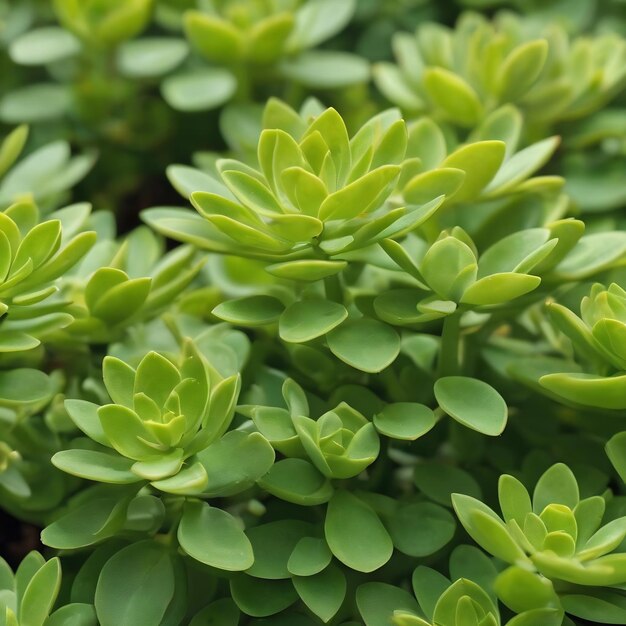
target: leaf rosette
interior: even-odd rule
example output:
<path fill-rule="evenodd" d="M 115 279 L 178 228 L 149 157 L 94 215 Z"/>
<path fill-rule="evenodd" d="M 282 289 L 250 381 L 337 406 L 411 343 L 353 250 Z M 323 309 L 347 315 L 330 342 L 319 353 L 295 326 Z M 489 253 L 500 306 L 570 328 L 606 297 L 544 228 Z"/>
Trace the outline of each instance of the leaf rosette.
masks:
<path fill-rule="evenodd" d="M 500 476 L 499 497 L 503 518 L 483 503 L 470 496 L 454 493 L 452 499 L 457 516 L 468 533 L 481 547 L 498 558 L 517 567 L 539 573 L 550 580 L 592 587 L 622 585 L 626 579 L 626 555 L 616 550 L 626 535 L 626 517 L 619 517 L 602 525 L 606 501 L 597 495 L 581 499 L 576 478 L 566 465 L 558 463 L 547 470 L 537 482 L 532 498 L 520 481 L 509 475 Z M 502 580 L 512 575 L 506 570 L 500 577 L 500 583 L 507 591 L 511 587 Z"/>
<path fill-rule="evenodd" d="M 72 474 L 99 481 L 124 484 L 145 480 L 161 491 L 176 493 L 201 493 L 208 483 L 207 471 L 196 455 L 218 442 L 230 426 L 240 385 L 238 373 L 222 380 L 191 343 L 187 342 L 178 366 L 157 352 L 149 352 L 135 369 L 115 357 L 106 357 L 102 366 L 105 385 L 114 403 L 100 406 L 81 400 L 66 400 L 66 410 L 79 428 L 99 445 L 98 450 L 69 450 L 58 453 L 52 460 L 56 466 Z"/>

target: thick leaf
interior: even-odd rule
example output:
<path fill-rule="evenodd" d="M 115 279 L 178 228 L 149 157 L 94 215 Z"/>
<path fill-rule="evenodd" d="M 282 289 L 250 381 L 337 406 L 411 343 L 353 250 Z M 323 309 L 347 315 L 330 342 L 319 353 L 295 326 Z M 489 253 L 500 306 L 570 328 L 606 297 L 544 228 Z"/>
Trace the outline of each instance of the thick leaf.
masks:
<path fill-rule="evenodd" d="M 173 70 L 184 60 L 188 53 L 188 47 L 185 41 L 181 39 L 158 37 L 142 37 L 142 38 L 126 42 L 120 46 L 117 52 L 117 64 L 122 74 L 131 78 L 140 78 L 160 76 Z"/>
<path fill-rule="evenodd" d="M 288 565 L 288 569 L 290 573 L 298 577 L 311 576 L 320 572 L 328 566 L 332 559 L 332 555 L 325 540 L 314 537 L 303 537 L 296 545 L 289 558 Z"/>
<path fill-rule="evenodd" d="M 104 565 L 97 584 L 95 599 L 95 605 L 98 618 L 102 626 L 135 626 L 141 623 L 160 623 L 175 593 L 175 579 L 173 559 L 169 550 L 163 546 L 150 540 L 145 540 L 129 545 L 118 552 Z"/>
<path fill-rule="evenodd" d="M 369 582 L 358 586 L 356 594 L 356 600 L 357 606 L 366 626 L 388 626 L 391 622 L 391 617 L 395 611 L 404 611 L 415 614 L 419 614 L 419 608 L 413 596 L 403 589 L 389 584 L 376 582 Z"/>
<path fill-rule="evenodd" d="M 250 528 L 247 532 L 254 551 L 254 564 L 250 566 L 247 572 L 250 576 L 267 579 L 285 579 L 291 577 L 287 565 L 290 557 L 295 547 L 302 538 L 311 534 L 312 528 L 308 523 L 288 519 L 260 525 Z"/>
<path fill-rule="evenodd" d="M 251 544 L 243 531 L 241 524 L 228 512 L 197 501 L 187 501 L 177 533 L 178 541 L 185 552 L 198 561 L 221 570 L 230 571 L 242 571 L 248 569 L 255 562 Z"/>
<path fill-rule="evenodd" d="M 242 612 L 253 617 L 264 617 L 276 614 L 287 608 L 297 600 L 298 596 L 290 580 L 266 580 L 241 574 L 231 579 L 230 584 L 230 590 L 233 599 Z"/>
<path fill-rule="evenodd" d="M 373 421 L 378 432 L 392 438 L 404 440 L 414 440 L 424 435 L 436 425 L 436 417 L 430 408 L 422 404 L 405 402 L 407 403 L 395 403 L 386 405 L 382 411 L 375 415 Z"/>
<path fill-rule="evenodd" d="M 362 572 L 371 572 L 385 564 L 391 557 L 393 550 L 393 545 L 390 537 L 375 511 L 367 504 L 347 491 L 337 491 L 329 501 L 325 522 L 325 536 L 331 550 L 336 558 L 352 569 Z"/>
<path fill-rule="evenodd" d="M 23 626 L 42 626 L 53 606 L 60 588 L 61 580 L 61 566 L 58 558 L 54 558 L 41 567 L 34 575 L 24 591 L 19 612 L 20 622 Z"/>
<path fill-rule="evenodd" d="M 75 476 L 97 481 L 118 484 L 127 484 L 139 481 L 141 479 L 131 471 L 132 461 L 117 455 L 89 450 L 73 449 L 75 450 L 64 450 L 57 453 L 52 457 L 51 461 L 55 467 Z"/>
<path fill-rule="evenodd" d="M 379 372 L 389 366 L 398 356 L 400 349 L 400 338 L 393 328 L 375 320 L 364 318 L 352 321 L 347 321 L 327 335 L 328 346 L 335 356 L 346 363 L 359 370 L 372 373 Z"/>
<path fill-rule="evenodd" d="M 286 61 L 280 66 L 285 77 L 310 88 L 319 89 L 335 89 L 368 81 L 370 72 L 368 63 L 360 57 L 346 52 L 338 52 L 327 50 L 316 50 L 303 53 L 292 60 Z"/>
<path fill-rule="evenodd" d="M 281 315 L 279 321 L 279 334 L 283 340 L 292 343 L 301 343 L 312 340 L 329 332 L 344 321 L 347 317 L 348 313 L 344 306 L 328 300 L 303 300 L 290 305 Z"/>
<path fill-rule="evenodd" d="M 473 476 L 460 468 L 434 461 L 426 461 L 415 466 L 414 475 L 414 481 L 419 490 L 429 498 L 448 507 L 452 506 L 451 497 L 452 493 L 461 493 L 480 499 L 482 495 L 480 487 Z"/>
<path fill-rule="evenodd" d="M 213 310 L 213 314 L 222 319 L 231 323 L 247 326 L 253 326 L 269 324 L 278 321 L 285 308 L 281 301 L 274 297 L 258 295 L 224 302 L 219 305 Z"/>
<path fill-rule="evenodd" d="M 293 577 L 293 584 L 298 594 L 306 606 L 325 623 L 331 620 L 340 608 L 344 600 L 347 588 L 346 578 L 340 569 L 334 565 L 329 565 L 326 569 L 319 573 L 304 577 L 297 576 Z"/>
<path fill-rule="evenodd" d="M 388 520 L 387 525 L 395 547 L 401 552 L 413 557 L 424 557 L 435 553 L 449 543 L 453 538 L 456 528 L 455 520 L 449 511 L 438 505 L 427 502 L 416 502 L 414 503 L 400 503 L 393 514 Z"/>
<path fill-rule="evenodd" d="M 197 70 L 170 76 L 163 82 L 161 88 L 164 100 L 174 109 L 185 112 L 203 111 L 219 107 L 230 99 L 236 91 L 237 83 L 235 77 L 225 68 L 208 68 L 201 70 Z"/>
<path fill-rule="evenodd" d="M 450 376 L 437 380 L 434 387 L 435 396 L 440 406 L 446 413 L 465 426 L 486 435 L 493 436 L 499 435 L 506 426 L 508 410 L 505 401 L 495 389 L 483 381 L 472 378 L 457 376 Z"/>
<path fill-rule="evenodd" d="M 273 465 L 269 472 L 258 481 L 259 486 L 273 495 L 284 500 L 303 506 L 314 506 L 328 501 L 333 493 L 333 488 L 329 480 L 324 476 L 310 463 L 304 459 L 290 458 L 279 461 Z"/>
<path fill-rule="evenodd" d="M 452 121 L 462 126 L 473 126 L 478 122 L 482 113 L 482 106 L 475 91 L 458 75 L 442 68 L 429 68 L 424 73 L 424 87 L 431 101 Z"/>
<path fill-rule="evenodd" d="M 32 30 L 14 40 L 9 47 L 9 54 L 14 62 L 23 65 L 42 65 L 62 60 L 74 55 L 80 52 L 80 43 L 76 37 L 64 29 L 53 26 Z"/>

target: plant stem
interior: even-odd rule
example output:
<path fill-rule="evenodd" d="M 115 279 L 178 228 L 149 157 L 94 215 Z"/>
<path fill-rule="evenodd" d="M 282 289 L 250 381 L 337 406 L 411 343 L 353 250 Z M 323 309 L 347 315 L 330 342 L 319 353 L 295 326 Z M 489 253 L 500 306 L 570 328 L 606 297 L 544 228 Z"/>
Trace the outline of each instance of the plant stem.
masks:
<path fill-rule="evenodd" d="M 453 314 L 448 316 L 444 319 L 441 341 L 438 365 L 438 377 L 448 376 L 457 374 L 459 370 L 460 324 L 460 319 L 461 315 L 458 311 Z"/>

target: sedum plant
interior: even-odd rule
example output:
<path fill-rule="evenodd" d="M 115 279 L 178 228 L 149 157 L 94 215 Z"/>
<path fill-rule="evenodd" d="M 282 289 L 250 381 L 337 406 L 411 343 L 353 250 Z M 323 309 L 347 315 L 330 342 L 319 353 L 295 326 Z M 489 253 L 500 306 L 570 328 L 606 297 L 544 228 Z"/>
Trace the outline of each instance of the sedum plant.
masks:
<path fill-rule="evenodd" d="M 0 120 L 5 124 L 0 156 L 0 624 L 8 626 L 567 626 L 626 624 L 626 431 L 623 427 L 626 305 L 623 164 L 624 16 L 614 0 L 506 3 L 495 0 L 371 2 L 367 0 L 67 0 L 0 2 Z"/>

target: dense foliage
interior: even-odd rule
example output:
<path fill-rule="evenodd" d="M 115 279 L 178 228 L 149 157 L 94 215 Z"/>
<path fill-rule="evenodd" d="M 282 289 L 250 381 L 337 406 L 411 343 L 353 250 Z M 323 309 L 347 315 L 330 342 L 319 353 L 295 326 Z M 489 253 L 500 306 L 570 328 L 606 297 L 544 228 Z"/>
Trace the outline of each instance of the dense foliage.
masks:
<path fill-rule="evenodd" d="M 316 626 L 560 626 L 626 623 L 626 198 L 626 4 L 612 0 L 0 0 L 0 439 L 0 505 L 3 530 L 0 564 L 0 626 Z"/>

